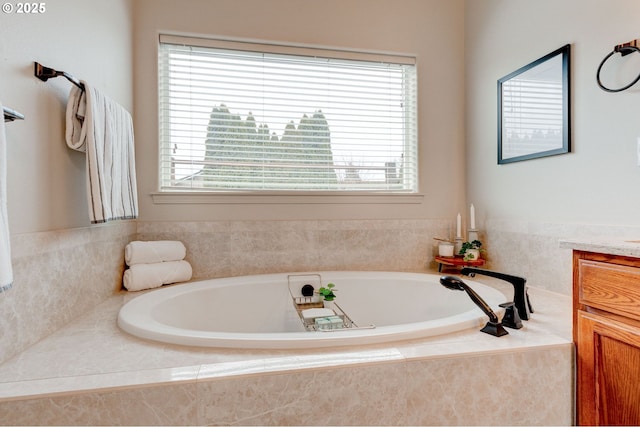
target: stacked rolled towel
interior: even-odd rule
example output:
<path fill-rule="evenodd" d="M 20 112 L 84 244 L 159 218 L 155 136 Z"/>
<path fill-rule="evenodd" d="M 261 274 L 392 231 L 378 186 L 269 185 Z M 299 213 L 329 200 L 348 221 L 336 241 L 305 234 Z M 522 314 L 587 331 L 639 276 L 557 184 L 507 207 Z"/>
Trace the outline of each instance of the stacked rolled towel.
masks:
<path fill-rule="evenodd" d="M 190 264 L 186 261 L 182 260 L 170 261 L 151 264 L 135 264 L 125 271 L 123 280 L 125 288 L 130 291 L 138 291 L 148 289 L 156 288 L 166 284 L 181 282 L 190 280 L 192 275 L 192 269 Z"/>
<path fill-rule="evenodd" d="M 190 280 L 192 276 L 192 269 L 190 263 L 184 260 L 186 249 L 183 243 L 178 241 L 132 241 L 125 248 L 125 262 L 129 267 L 124 273 L 123 282 L 126 290 L 133 291 L 156 288 L 166 284 L 181 282 Z"/>
<path fill-rule="evenodd" d="M 150 264 L 162 262 L 183 260 L 186 255 L 186 248 L 182 242 L 178 241 L 133 241 L 125 246 L 125 262 L 130 266 L 138 264 Z"/>

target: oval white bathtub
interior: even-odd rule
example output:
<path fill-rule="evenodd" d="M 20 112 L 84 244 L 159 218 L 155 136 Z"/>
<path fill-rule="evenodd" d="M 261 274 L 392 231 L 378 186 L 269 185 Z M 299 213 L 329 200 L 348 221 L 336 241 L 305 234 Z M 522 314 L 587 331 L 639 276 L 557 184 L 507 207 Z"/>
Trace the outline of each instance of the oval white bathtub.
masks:
<path fill-rule="evenodd" d="M 119 310 L 118 325 L 124 331 L 142 338 L 174 344 L 213 347 L 250 348 L 309 348 L 378 343 L 433 336 L 483 326 L 488 319 L 464 292 L 448 290 L 438 283 L 440 276 L 432 274 L 385 272 L 316 272 L 310 273 L 272 274 L 207 280 L 172 286 L 151 291 L 129 301 Z M 321 276 L 322 285 L 332 282 L 336 285 L 336 302 L 358 327 L 327 332 L 306 330 L 295 308 L 289 286 L 289 277 L 294 282 L 300 274 Z M 502 293 L 485 285 L 464 279 L 497 313 L 501 310 L 497 305 L 507 300 Z"/>

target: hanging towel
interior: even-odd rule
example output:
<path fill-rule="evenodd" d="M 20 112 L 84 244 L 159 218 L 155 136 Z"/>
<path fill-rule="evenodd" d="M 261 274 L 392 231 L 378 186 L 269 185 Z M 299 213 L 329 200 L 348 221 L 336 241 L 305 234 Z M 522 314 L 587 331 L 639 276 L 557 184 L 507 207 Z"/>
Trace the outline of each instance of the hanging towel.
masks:
<path fill-rule="evenodd" d="M 86 153 L 88 203 L 91 223 L 100 223 L 112 220 L 137 218 L 138 214 L 137 188 L 135 171 L 134 136 L 131 116 L 124 108 L 91 86 L 83 81 L 84 91 L 74 85 L 69 96 L 66 113 L 66 143 L 72 149 Z"/>
<path fill-rule="evenodd" d="M 192 275 L 192 268 L 188 261 L 180 260 L 182 261 L 174 261 L 149 264 L 137 264 L 124 271 L 123 282 L 126 289 L 130 291 L 136 291 L 155 288 L 168 284 L 187 281 L 191 279 Z"/>
<path fill-rule="evenodd" d="M 125 261 L 128 266 L 132 266 L 138 264 L 145 264 L 156 263 L 166 261 L 176 261 L 184 259 L 186 255 L 186 247 L 181 241 L 133 241 L 125 246 Z"/>
<path fill-rule="evenodd" d="M 10 240 L 7 207 L 7 154 L 5 128 L 4 121 L 0 122 L 0 292 L 5 291 L 12 287 L 13 279 L 13 274 L 11 261 Z M 0 102 L 0 110 L 2 110 L 2 106 Z"/>

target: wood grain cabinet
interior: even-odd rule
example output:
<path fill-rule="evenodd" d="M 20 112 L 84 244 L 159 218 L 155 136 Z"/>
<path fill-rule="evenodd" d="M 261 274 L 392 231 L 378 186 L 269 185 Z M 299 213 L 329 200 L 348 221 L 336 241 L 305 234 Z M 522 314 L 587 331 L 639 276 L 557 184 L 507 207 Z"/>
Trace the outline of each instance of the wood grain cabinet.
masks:
<path fill-rule="evenodd" d="M 576 403 L 577 425 L 640 425 L 640 259 L 634 258 L 578 251 L 573 252 L 573 284 L 574 320 L 573 335 L 577 353 Z"/>

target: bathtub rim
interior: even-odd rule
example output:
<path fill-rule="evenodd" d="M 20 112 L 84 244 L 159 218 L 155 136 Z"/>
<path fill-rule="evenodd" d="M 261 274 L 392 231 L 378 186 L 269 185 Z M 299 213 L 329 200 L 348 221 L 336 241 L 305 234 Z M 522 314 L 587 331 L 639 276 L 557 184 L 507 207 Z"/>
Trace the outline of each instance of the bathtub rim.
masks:
<path fill-rule="evenodd" d="M 369 275 L 381 276 L 389 274 L 406 278 L 430 278 L 437 280 L 440 274 L 384 271 L 350 271 L 310 271 L 260 274 L 207 279 L 155 289 L 135 297 L 123 305 L 117 315 L 117 325 L 121 330 L 138 338 L 175 345 L 216 348 L 245 349 L 305 349 L 352 346 L 387 343 L 432 337 L 483 326 L 489 318 L 478 308 L 473 307 L 468 311 L 448 317 L 426 321 L 379 327 L 372 329 L 345 330 L 332 332 L 241 333 L 217 331 L 213 332 L 179 328 L 161 323 L 152 318 L 151 312 L 156 304 L 168 298 L 210 287 L 213 281 L 216 287 L 231 286 L 240 281 L 246 284 L 269 280 L 282 279 L 289 275 L 319 274 L 324 275 L 342 275 L 358 277 Z M 497 314 L 501 315 L 504 310 L 497 305 L 508 300 L 507 297 L 497 289 L 475 281 L 465 279 L 466 283 L 482 296 Z M 137 324 L 146 322 L 147 326 L 143 328 Z M 468 298 L 463 293 L 459 298 Z"/>

